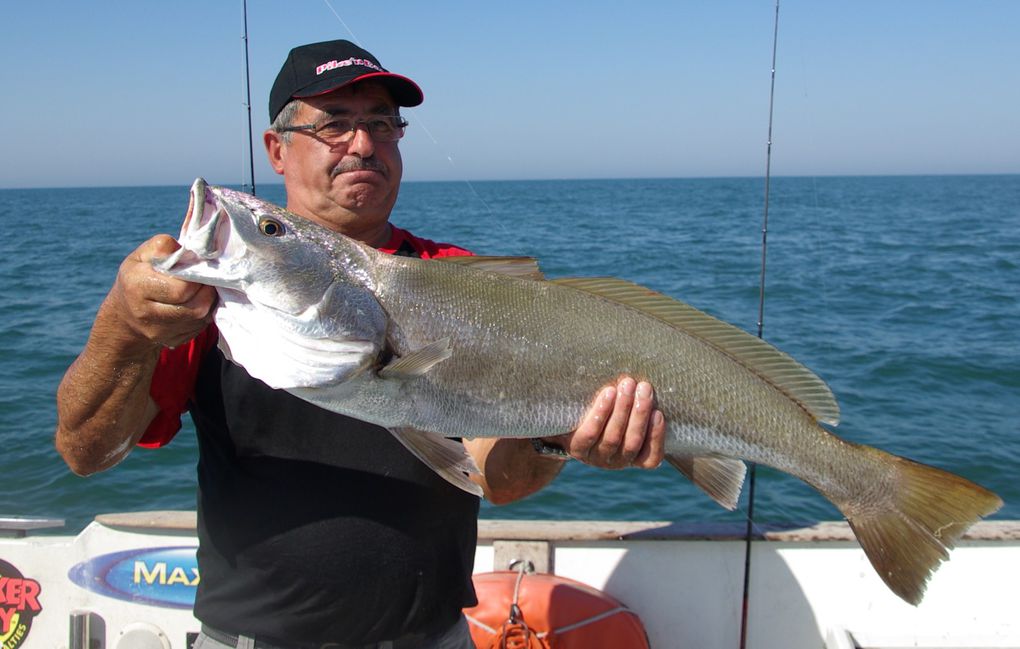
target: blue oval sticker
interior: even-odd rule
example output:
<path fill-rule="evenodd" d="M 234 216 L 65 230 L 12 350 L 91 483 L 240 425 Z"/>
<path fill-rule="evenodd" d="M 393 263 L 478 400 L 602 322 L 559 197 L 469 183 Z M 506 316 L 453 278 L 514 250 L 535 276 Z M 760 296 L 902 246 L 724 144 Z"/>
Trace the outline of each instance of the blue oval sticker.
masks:
<path fill-rule="evenodd" d="M 76 584 L 92 592 L 118 599 L 146 605 L 173 608 L 192 608 L 200 576 L 195 555 L 197 547 L 185 547 L 141 548 L 96 556 L 71 568 L 68 574 L 69 579 Z"/>

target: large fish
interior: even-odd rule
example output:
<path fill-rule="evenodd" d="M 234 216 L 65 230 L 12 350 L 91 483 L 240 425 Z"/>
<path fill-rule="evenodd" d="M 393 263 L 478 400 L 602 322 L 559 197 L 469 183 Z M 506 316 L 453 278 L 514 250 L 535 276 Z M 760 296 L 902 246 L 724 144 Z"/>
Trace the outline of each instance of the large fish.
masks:
<path fill-rule="evenodd" d="M 155 267 L 178 278 L 217 286 L 220 299 L 215 316 L 224 353 L 258 379 L 325 408 L 386 427 L 423 460 L 459 487 L 478 492 L 464 472 L 477 470 L 454 437 L 534 437 L 561 434 L 574 429 L 597 389 L 624 374 L 650 380 L 668 424 L 666 447 L 668 461 L 729 510 L 736 506 L 747 461 L 771 466 L 803 479 L 836 505 L 849 522 L 880 577 L 903 600 L 919 604 L 928 578 L 967 527 L 1003 504 L 995 494 L 956 475 L 838 438 L 820 424 L 836 425 L 839 409 L 826 384 L 792 358 L 737 328 L 651 290 L 618 279 L 542 279 L 532 261 L 510 258 L 461 258 L 453 261 L 423 260 L 387 255 L 246 194 L 208 185 L 199 178 L 192 187 L 192 203 L 180 236 L 181 249 Z"/>

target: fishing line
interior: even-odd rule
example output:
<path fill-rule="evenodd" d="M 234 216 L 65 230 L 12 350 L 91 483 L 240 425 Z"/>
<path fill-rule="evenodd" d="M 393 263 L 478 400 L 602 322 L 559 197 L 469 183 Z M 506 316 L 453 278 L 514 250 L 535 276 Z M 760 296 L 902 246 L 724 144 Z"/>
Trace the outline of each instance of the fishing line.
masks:
<path fill-rule="evenodd" d="M 773 120 L 774 95 L 779 14 L 779 0 L 776 0 L 775 7 L 769 102 L 769 112 L 765 176 L 764 207 L 761 234 L 761 255 L 757 328 L 757 336 L 761 339 L 763 335 L 768 225 Z M 740 648 L 746 648 L 749 608 L 749 593 L 752 541 L 754 522 L 754 507 L 756 476 L 756 463 L 750 463 L 748 482 L 748 497 L 747 520 L 745 531 L 745 549 L 744 572 L 741 615 Z"/>
<path fill-rule="evenodd" d="M 510 239 L 510 233 L 502 219 L 497 218 L 495 212 L 479 193 L 471 182 L 465 178 L 464 182 L 475 199 L 482 204 L 488 214 L 493 217 L 508 239 Z M 442 152 L 443 147 L 428 128 L 418 111 L 413 108 L 408 108 L 409 113 L 415 117 L 415 125 L 419 127 L 431 141 L 434 146 Z M 359 46 L 363 47 L 360 41 L 332 5 L 330 0 L 322 0 L 350 36 L 350 40 Z M 457 170 L 452 154 L 447 151 L 444 155 L 452 170 Z"/>
<path fill-rule="evenodd" d="M 329 0 L 323 0 L 325 4 L 348 33 L 350 36 L 352 41 L 360 47 L 362 47 L 361 43 L 354 34 L 350 28 L 336 11 L 333 7 Z"/>
<path fill-rule="evenodd" d="M 251 110 L 250 77 L 249 54 L 249 47 L 247 13 L 247 1 L 243 0 L 243 34 L 245 69 L 245 88 L 246 96 L 244 105 L 247 112 L 248 158 L 251 187 L 251 195 L 256 195 L 255 182 L 252 123 Z M 244 186 L 242 181 L 242 191 L 244 191 Z"/>

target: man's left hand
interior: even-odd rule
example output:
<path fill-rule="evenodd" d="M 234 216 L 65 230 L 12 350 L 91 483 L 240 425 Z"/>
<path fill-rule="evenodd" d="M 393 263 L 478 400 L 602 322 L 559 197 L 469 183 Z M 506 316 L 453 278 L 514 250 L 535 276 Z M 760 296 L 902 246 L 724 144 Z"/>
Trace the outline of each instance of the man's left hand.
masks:
<path fill-rule="evenodd" d="M 550 444 L 564 449 L 575 459 L 599 468 L 618 469 L 632 466 L 649 469 L 658 468 L 664 457 L 665 421 L 662 412 L 656 409 L 653 387 L 648 383 L 635 381 L 632 377 L 622 377 L 616 384 L 603 388 L 582 419 L 577 429 L 571 433 L 544 439 Z"/>

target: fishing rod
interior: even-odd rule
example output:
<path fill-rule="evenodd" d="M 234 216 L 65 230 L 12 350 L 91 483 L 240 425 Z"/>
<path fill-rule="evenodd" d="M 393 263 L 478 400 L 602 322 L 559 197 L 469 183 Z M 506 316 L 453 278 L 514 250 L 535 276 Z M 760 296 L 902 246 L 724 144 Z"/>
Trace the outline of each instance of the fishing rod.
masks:
<path fill-rule="evenodd" d="M 769 111 L 764 194 L 764 208 L 761 233 L 761 254 L 757 327 L 757 335 L 759 339 L 763 338 L 768 223 L 772 140 L 774 95 L 778 34 L 779 10 L 779 0 L 776 0 L 775 9 L 769 101 Z M 754 507 L 756 476 L 756 464 L 751 462 L 749 471 L 747 520 L 745 530 L 745 551 L 741 618 L 740 649 L 746 648 L 749 608 L 749 594 L 752 540 L 754 521 Z"/>
<path fill-rule="evenodd" d="M 247 113 L 248 135 L 248 147 L 249 169 L 251 184 L 251 194 L 256 196 L 255 181 L 254 162 L 251 105 L 250 80 L 249 51 L 248 26 L 247 17 L 247 1 L 243 0 L 243 31 L 245 70 L 245 88 L 246 94 L 245 105 Z"/>

